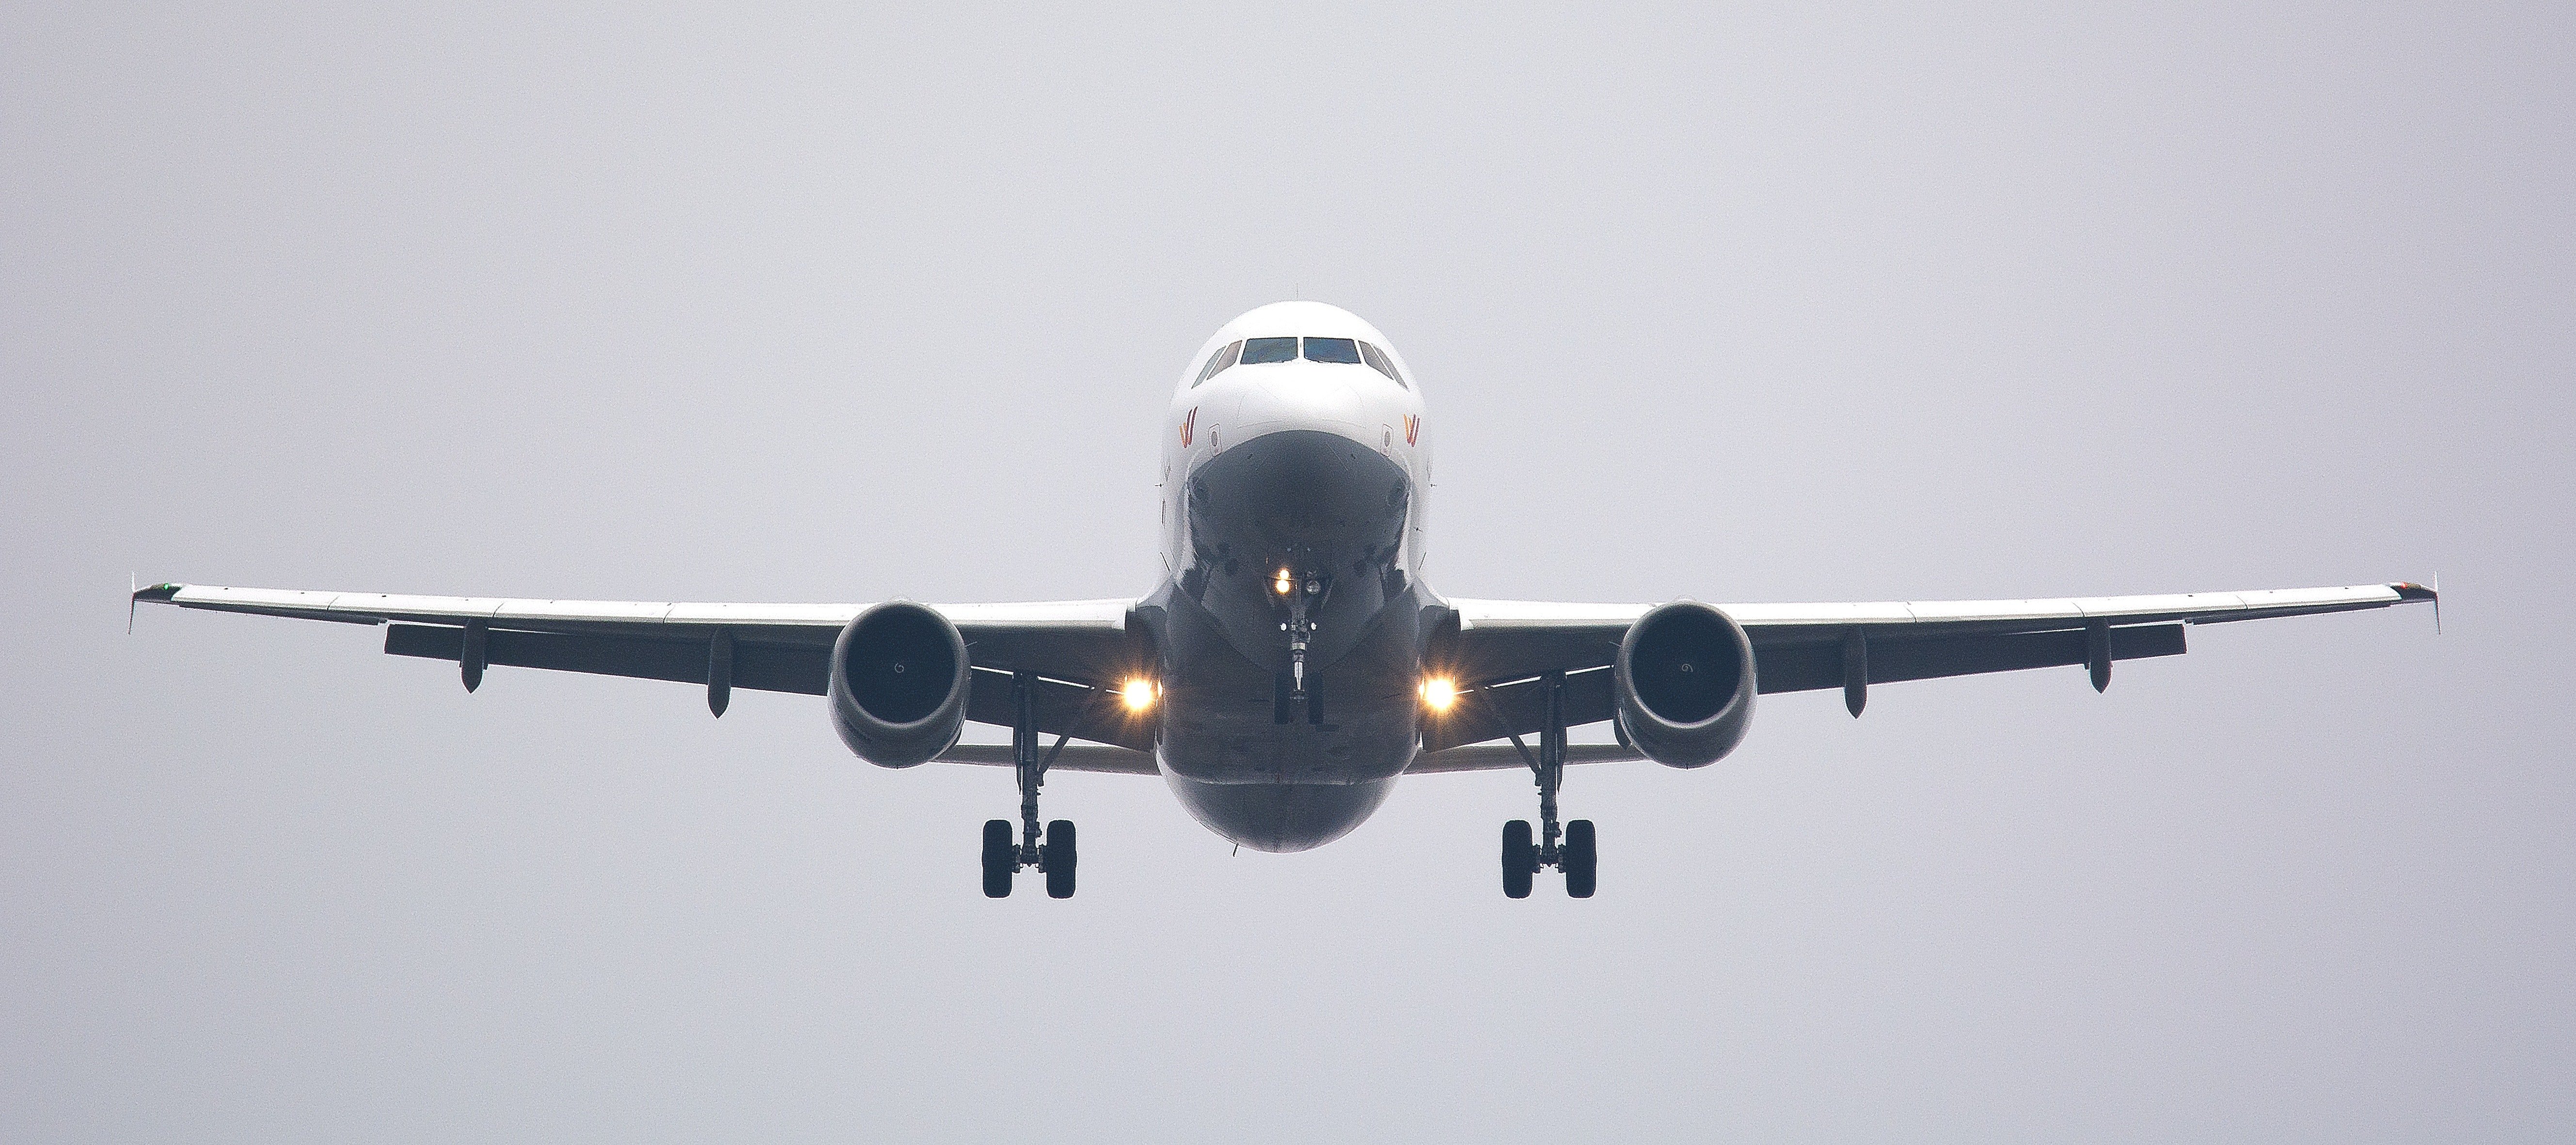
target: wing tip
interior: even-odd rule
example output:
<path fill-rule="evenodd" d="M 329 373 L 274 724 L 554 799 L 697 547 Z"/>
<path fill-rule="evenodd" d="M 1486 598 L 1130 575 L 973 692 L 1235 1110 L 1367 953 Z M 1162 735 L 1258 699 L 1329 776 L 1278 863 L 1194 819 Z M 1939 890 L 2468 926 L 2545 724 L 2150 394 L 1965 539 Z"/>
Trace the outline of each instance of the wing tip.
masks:
<path fill-rule="evenodd" d="M 135 590 L 131 594 L 130 599 L 135 602 L 171 602 L 185 586 L 174 583 L 163 583 Z"/>
<path fill-rule="evenodd" d="M 2400 602 L 2438 602 L 2439 594 L 2437 589 L 2410 582 L 2397 582 L 2387 586 L 2397 594 Z"/>

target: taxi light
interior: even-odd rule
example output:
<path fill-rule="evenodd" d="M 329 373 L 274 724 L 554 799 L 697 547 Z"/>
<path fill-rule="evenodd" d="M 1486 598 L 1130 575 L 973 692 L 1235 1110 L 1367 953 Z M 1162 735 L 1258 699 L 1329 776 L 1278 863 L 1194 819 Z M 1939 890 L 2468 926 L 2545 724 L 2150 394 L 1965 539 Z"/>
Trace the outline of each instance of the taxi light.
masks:
<path fill-rule="evenodd" d="M 1288 595 L 1293 591 L 1294 583 L 1288 570 L 1282 569 L 1278 573 L 1274 583 L 1274 590 L 1281 595 Z"/>
<path fill-rule="evenodd" d="M 1121 693 L 1124 704 L 1130 711 L 1141 712 L 1152 707 L 1157 698 L 1159 689 L 1152 681 L 1142 677 L 1134 677 L 1126 681 Z"/>
<path fill-rule="evenodd" d="M 1436 713 L 1445 713 L 1455 704 L 1458 694 L 1454 681 L 1445 677 L 1432 677 L 1424 680 L 1419 689 L 1424 704 Z"/>

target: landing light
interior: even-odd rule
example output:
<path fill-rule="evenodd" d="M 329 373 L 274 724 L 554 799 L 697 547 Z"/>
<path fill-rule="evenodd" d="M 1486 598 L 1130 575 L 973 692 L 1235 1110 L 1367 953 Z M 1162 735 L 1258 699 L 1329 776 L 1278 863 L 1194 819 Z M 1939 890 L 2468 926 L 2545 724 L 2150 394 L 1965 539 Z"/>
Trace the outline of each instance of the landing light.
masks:
<path fill-rule="evenodd" d="M 1274 588 L 1277 593 L 1284 596 L 1289 594 L 1293 591 L 1294 585 L 1290 572 L 1283 568 L 1278 573 L 1274 582 Z"/>
<path fill-rule="evenodd" d="M 1424 680 L 1419 689 L 1425 705 L 1435 712 L 1445 712 L 1453 706 L 1458 695 L 1454 681 L 1445 677 L 1432 677 Z"/>
<path fill-rule="evenodd" d="M 1141 677 L 1134 677 L 1126 682 L 1121 693 L 1124 704 L 1130 711 L 1141 712 L 1153 706 L 1160 690 L 1151 680 Z"/>

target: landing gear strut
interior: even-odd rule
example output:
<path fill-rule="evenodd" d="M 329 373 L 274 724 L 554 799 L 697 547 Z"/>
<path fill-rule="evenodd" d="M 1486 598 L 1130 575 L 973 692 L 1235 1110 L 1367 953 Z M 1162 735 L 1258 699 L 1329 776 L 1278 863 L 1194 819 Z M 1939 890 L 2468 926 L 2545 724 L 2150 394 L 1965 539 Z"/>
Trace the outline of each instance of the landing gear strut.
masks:
<path fill-rule="evenodd" d="M 1054 820 L 1040 833 L 1038 794 L 1048 764 L 1071 733 L 1060 736 L 1053 750 L 1040 751 L 1035 707 L 1036 675 L 1026 672 L 1013 674 L 1013 761 L 1021 796 L 1021 835 L 1014 844 L 1011 822 L 1003 819 L 988 820 L 983 829 L 982 854 L 983 890 L 988 897 L 1008 897 L 1016 871 L 1032 867 L 1044 872 L 1047 892 L 1051 898 L 1069 898 L 1075 893 L 1076 827 L 1070 820 Z"/>
<path fill-rule="evenodd" d="M 1543 723 L 1537 755 L 1533 758 L 1516 733 L 1510 737 L 1532 768 L 1540 802 L 1541 835 L 1534 841 L 1530 822 L 1516 819 L 1504 825 L 1501 852 L 1503 883 L 1507 897 L 1517 899 L 1529 896 L 1537 870 L 1553 867 L 1564 873 L 1568 895 L 1577 898 L 1591 898 L 1597 886 L 1597 838 L 1592 821 L 1578 820 L 1559 826 L 1557 797 L 1566 757 L 1565 677 L 1561 671 L 1542 676 Z"/>

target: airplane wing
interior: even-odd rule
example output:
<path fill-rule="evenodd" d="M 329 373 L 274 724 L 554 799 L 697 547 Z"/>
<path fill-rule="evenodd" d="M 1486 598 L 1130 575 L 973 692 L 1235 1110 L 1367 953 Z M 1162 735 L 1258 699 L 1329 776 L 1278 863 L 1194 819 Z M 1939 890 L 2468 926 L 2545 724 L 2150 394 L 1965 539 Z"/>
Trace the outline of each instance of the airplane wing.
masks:
<path fill-rule="evenodd" d="M 136 591 L 134 601 L 210 610 L 382 626 L 389 654 L 461 661 L 469 627 L 481 629 L 486 663 L 708 685 L 719 646 L 729 661 L 729 687 L 822 695 L 827 687 L 831 649 L 840 630 L 869 606 L 862 604 L 765 604 L 590 601 L 447 597 L 163 584 Z M 1131 653 L 1125 624 L 1131 601 L 1116 599 L 998 604 L 930 605 L 956 624 L 969 647 L 974 683 L 966 718 L 983 723 L 1011 724 L 1008 678 L 1020 670 L 1039 674 L 1038 721 L 1042 734 L 1073 734 L 1149 751 L 1151 742 L 1119 743 L 1121 732 L 1080 718 L 1097 690 L 1114 688 Z M 721 714 L 724 698 L 711 687 L 709 704 Z"/>
<path fill-rule="evenodd" d="M 1745 629 L 1754 648 L 1756 683 L 1761 694 L 1842 687 L 1856 716 L 1867 684 L 2071 665 L 2092 665 L 2097 688 L 2106 684 L 2111 661 L 2182 654 L 2188 625 L 2370 609 L 2437 599 L 2433 590 L 2411 583 L 2354 586 L 2243 592 L 2026 600 L 1718 605 Z M 1654 605 L 1451 599 L 1458 623 L 1444 658 L 1457 667 L 1460 687 L 1482 689 L 1491 719 L 1449 721 L 1424 745 L 1431 750 L 1537 731 L 1541 720 L 1536 675 L 1565 671 L 1570 726 L 1612 718 L 1610 664 L 1628 627 Z"/>
<path fill-rule="evenodd" d="M 469 625 L 483 629 L 486 663 L 707 685 L 717 644 L 727 646 L 731 687 L 822 695 L 833 639 L 864 604 L 726 604 L 441 597 L 161 584 L 134 593 L 138 603 L 382 626 L 387 653 L 461 662 Z M 2184 652 L 2184 625 L 2366 609 L 2436 599 L 2432 589 L 2401 583 L 2257 592 L 2044 600 L 1721 605 L 1748 631 L 1761 693 L 1852 687 L 1850 647 L 1858 641 L 1866 684 L 2097 662 L 2106 677 L 2110 661 Z M 1425 729 L 1424 755 L 1412 772 L 1518 767 L 1518 748 L 1464 746 L 1537 731 L 1542 720 L 1537 675 L 1566 671 L 1569 726 L 1611 719 L 1611 660 L 1628 627 L 1651 606 L 1452 599 L 1458 625 L 1442 658 L 1457 667 L 1461 687 L 1479 690 L 1484 719 L 1440 721 Z M 975 668 L 967 719 L 1009 727 L 1008 677 L 1017 671 L 1039 674 L 1038 730 L 1115 745 L 1068 755 L 1057 767 L 1151 774 L 1150 740 L 1082 718 L 1099 692 L 1114 687 L 1131 655 L 1125 623 L 1131 601 L 1105 600 L 932 606 L 959 626 Z M 975 745 L 960 745 L 941 758 L 964 763 L 1008 762 Z M 1600 760 L 1633 756 L 1600 750 Z"/>

